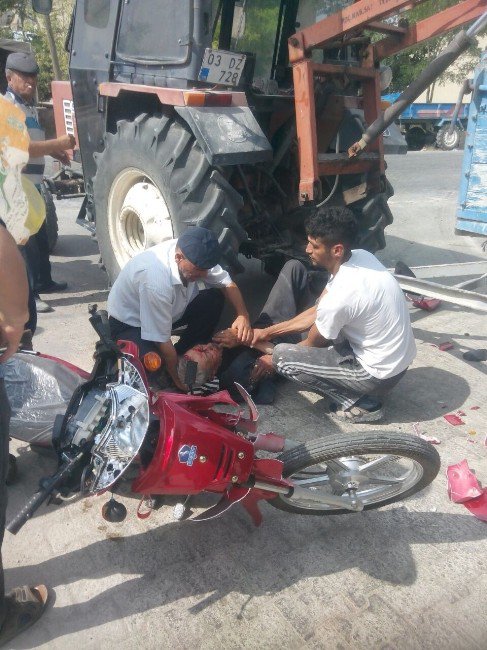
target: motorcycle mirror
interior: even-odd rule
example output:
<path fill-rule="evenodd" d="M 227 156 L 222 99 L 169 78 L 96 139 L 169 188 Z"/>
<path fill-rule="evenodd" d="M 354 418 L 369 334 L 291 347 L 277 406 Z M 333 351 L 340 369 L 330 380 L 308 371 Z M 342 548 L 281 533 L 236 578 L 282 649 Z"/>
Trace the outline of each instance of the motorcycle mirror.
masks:
<path fill-rule="evenodd" d="M 118 523 L 124 521 L 127 515 L 127 510 L 125 506 L 121 503 L 117 501 L 112 497 L 109 501 L 104 504 L 102 508 L 102 517 L 107 521 L 111 523 Z"/>
<path fill-rule="evenodd" d="M 40 14 L 47 15 L 51 13 L 52 7 L 52 0 L 32 0 L 32 5 L 35 12 Z"/>

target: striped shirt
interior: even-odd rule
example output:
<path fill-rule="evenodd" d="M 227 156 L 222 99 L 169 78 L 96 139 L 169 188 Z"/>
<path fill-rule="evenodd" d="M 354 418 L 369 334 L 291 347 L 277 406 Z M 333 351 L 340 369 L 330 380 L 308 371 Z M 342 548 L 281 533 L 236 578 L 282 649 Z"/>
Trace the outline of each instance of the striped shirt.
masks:
<path fill-rule="evenodd" d="M 210 269 L 203 281 L 189 282 L 186 287 L 181 279 L 175 257 L 177 240 L 173 239 L 158 244 L 138 254 L 127 263 L 118 276 L 110 292 L 107 303 L 107 308 L 110 316 L 130 326 L 141 328 L 141 336 L 143 340 L 164 343 L 169 341 L 171 337 L 172 324 L 181 318 L 190 302 L 198 295 L 200 289 L 215 287 L 220 288 L 230 285 L 232 281 L 228 273 L 218 265 Z"/>
<path fill-rule="evenodd" d="M 38 111 L 36 106 L 32 104 L 28 104 L 9 87 L 5 94 L 5 98 L 12 102 L 24 112 L 25 116 L 25 121 L 31 141 L 45 141 L 45 132 L 40 125 L 38 117 Z M 23 171 L 26 177 L 35 185 L 40 185 L 43 179 L 45 163 L 44 155 L 36 157 L 30 157 L 28 162 Z"/>

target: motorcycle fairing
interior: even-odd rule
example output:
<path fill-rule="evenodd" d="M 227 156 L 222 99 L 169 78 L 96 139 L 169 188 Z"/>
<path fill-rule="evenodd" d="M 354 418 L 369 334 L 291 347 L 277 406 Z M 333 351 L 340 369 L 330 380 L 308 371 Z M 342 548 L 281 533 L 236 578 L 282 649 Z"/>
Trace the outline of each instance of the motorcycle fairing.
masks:
<path fill-rule="evenodd" d="M 64 415 L 74 391 L 89 377 L 87 373 L 72 364 L 48 355 L 21 351 L 13 356 L 5 365 L 5 384 L 11 406 L 12 414 L 10 426 L 10 435 L 14 438 L 28 443 L 46 447 L 52 447 L 52 433 L 56 417 Z"/>
<path fill-rule="evenodd" d="M 142 494 L 194 494 L 204 491 L 222 492 L 233 482 L 244 483 L 249 477 L 253 463 L 254 451 L 252 443 L 225 427 L 231 422 L 236 423 L 239 416 L 214 411 L 213 407 L 218 404 L 237 406 L 226 390 L 206 397 L 194 396 L 163 392 L 159 393 L 157 401 L 153 406 L 153 411 L 160 420 L 160 433 L 155 452 L 149 464 L 132 483 L 132 490 Z"/>
<path fill-rule="evenodd" d="M 199 515 L 189 521 L 205 521 L 220 516 L 237 503 L 241 503 L 248 513 L 256 527 L 260 526 L 263 520 L 258 504 L 260 500 L 269 500 L 274 498 L 278 495 L 272 492 L 253 487 L 233 486 L 225 491 L 221 499 L 218 503 Z M 287 485 L 291 488 L 291 483 L 285 479 L 282 478 L 283 462 L 276 459 L 256 459 L 253 464 L 252 471 L 252 479 L 265 482 L 269 484 L 274 484 L 280 487 Z"/>

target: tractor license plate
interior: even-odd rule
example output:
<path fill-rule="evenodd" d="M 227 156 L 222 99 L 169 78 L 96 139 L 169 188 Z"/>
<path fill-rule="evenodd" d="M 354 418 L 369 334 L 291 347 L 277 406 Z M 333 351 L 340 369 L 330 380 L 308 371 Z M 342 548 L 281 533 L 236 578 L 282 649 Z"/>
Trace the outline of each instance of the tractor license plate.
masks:
<path fill-rule="evenodd" d="M 244 54 L 238 54 L 220 50 L 206 48 L 198 79 L 204 82 L 223 85 L 236 86 L 239 84 L 246 58 Z"/>

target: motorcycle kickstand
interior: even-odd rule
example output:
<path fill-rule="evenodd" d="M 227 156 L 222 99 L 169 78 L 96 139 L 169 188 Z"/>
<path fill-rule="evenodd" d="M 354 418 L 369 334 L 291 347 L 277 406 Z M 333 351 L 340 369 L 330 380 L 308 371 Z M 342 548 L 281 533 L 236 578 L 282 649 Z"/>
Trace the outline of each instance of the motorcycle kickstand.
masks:
<path fill-rule="evenodd" d="M 187 495 L 183 502 L 179 502 L 174 506 L 173 511 L 173 518 L 180 521 L 188 517 L 190 513 L 190 505 L 191 495 Z"/>

